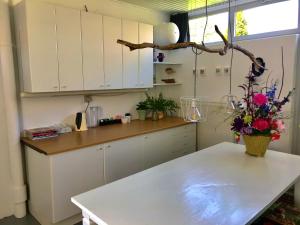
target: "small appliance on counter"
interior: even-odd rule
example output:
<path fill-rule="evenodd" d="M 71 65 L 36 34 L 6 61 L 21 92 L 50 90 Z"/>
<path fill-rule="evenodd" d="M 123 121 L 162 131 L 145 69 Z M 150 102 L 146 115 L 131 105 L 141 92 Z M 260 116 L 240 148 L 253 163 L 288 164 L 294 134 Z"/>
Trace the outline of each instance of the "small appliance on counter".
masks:
<path fill-rule="evenodd" d="M 103 126 L 107 125 L 118 124 L 122 123 L 121 119 L 105 118 L 104 119 L 100 119 L 99 122 L 99 126 Z"/>
<path fill-rule="evenodd" d="M 86 113 L 84 112 L 79 112 L 76 114 L 75 123 L 75 131 L 84 131 L 88 130 L 87 125 L 86 117 Z"/>
<path fill-rule="evenodd" d="M 90 127 L 97 127 L 101 112 L 101 107 L 99 106 L 92 106 L 87 109 L 87 126 Z"/>

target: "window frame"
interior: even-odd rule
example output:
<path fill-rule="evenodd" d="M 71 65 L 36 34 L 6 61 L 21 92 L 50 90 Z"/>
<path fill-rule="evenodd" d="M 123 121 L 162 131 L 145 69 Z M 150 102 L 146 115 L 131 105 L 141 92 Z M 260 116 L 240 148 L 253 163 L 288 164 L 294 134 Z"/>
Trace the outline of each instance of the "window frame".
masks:
<path fill-rule="evenodd" d="M 235 0 L 231 7 L 230 14 L 228 13 L 228 37 L 230 42 L 230 33 L 229 35 L 230 29 L 233 33 L 233 42 L 248 40 L 260 39 L 265 38 L 280 36 L 296 34 L 300 34 L 300 4 L 299 0 L 298 1 L 298 27 L 295 29 L 291 29 L 261 33 L 242 36 L 235 36 L 235 13 L 239 11 L 258 7 L 277 3 L 286 1 L 288 0 Z M 228 2 L 224 4 L 219 4 L 215 6 L 208 7 L 208 16 L 224 12 L 228 12 Z M 191 11 L 189 14 L 189 19 L 195 19 L 201 17 L 205 17 L 205 9 L 202 8 L 197 10 Z M 208 45 L 217 45 L 223 42 L 219 41 L 217 42 L 212 42 L 206 44 Z M 229 28 L 231 24 L 231 29 Z M 230 17 L 231 21 L 229 22 Z"/>
<path fill-rule="evenodd" d="M 222 9 L 223 8 L 211 11 L 208 11 L 208 16 L 216 15 L 222 13 L 227 12 L 229 11 L 226 8 Z M 215 42 L 210 42 L 204 44 L 207 46 L 214 45 L 222 43 L 222 41 L 213 41 Z M 204 11 L 204 14 L 200 16 L 195 16 L 197 15 L 190 17 L 189 15 L 189 20 L 196 19 L 201 17 L 205 17 L 206 15 Z M 229 29 L 229 22 L 228 24 L 228 31 Z M 230 40 L 230 36 L 228 34 L 228 36 Z M 228 12 L 228 17 L 229 17 L 229 13 Z"/>

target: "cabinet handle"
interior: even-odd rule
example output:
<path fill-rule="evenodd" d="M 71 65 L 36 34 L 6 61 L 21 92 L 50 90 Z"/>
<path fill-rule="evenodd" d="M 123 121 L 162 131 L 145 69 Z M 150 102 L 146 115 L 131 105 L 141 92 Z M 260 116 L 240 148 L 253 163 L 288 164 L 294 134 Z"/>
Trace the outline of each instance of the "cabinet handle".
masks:
<path fill-rule="evenodd" d="M 100 85 L 99 86 L 99 87 L 103 87 L 106 86 L 102 84 Z"/>
<path fill-rule="evenodd" d="M 52 87 L 55 89 L 56 89 L 59 87 L 57 86 Z"/>
<path fill-rule="evenodd" d="M 144 139 L 148 139 L 148 136 L 145 136 Z"/>
<path fill-rule="evenodd" d="M 110 148 L 111 146 L 112 145 L 107 145 L 107 148 Z"/>
<path fill-rule="evenodd" d="M 110 87 L 112 85 L 108 84 L 107 83 L 106 87 Z"/>
<path fill-rule="evenodd" d="M 60 87 L 63 89 L 67 88 L 67 86 L 65 85 Z"/>

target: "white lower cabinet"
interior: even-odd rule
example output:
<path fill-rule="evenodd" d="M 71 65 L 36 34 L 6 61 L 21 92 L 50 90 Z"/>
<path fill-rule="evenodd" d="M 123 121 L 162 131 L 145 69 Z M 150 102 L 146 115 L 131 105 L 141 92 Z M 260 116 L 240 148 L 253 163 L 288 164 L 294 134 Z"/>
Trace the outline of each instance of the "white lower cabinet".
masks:
<path fill-rule="evenodd" d="M 120 140 L 81 149 L 53 155 L 44 155 L 26 146 L 27 175 L 29 186 L 29 209 L 31 213 L 42 225 L 57 223 L 81 212 L 74 205 L 70 202 L 71 197 L 89 190 L 125 177 L 195 151 L 195 127 L 192 123 L 188 125 L 182 126 Z"/>
<path fill-rule="evenodd" d="M 39 153 L 31 148 L 27 148 L 26 151 L 27 171 L 29 187 L 29 209 L 32 215 L 43 225 L 54 223 L 61 221 L 76 214 L 80 213 L 80 210 L 71 203 L 70 198 L 75 195 L 82 193 L 105 184 L 104 179 L 104 151 L 98 146 L 95 146 L 86 148 L 49 156 Z"/>
<path fill-rule="evenodd" d="M 143 152 L 142 143 L 143 139 L 139 136 L 135 137 L 113 142 L 105 146 L 105 166 L 106 180 L 108 183 L 128 176 L 141 171 L 144 169 L 143 157 Z"/>

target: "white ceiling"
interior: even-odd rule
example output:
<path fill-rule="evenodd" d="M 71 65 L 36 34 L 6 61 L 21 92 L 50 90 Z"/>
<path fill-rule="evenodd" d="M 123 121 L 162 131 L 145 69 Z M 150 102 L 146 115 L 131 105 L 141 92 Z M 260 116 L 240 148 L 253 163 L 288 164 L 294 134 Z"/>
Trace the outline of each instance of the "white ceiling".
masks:
<path fill-rule="evenodd" d="M 169 13 L 182 12 L 186 12 L 195 9 L 200 8 L 205 6 L 205 4 L 206 0 L 120 0 L 122 1 L 141 6 L 152 9 L 163 11 Z M 211 5 L 221 3 L 227 0 L 208 0 L 208 5 Z"/>

